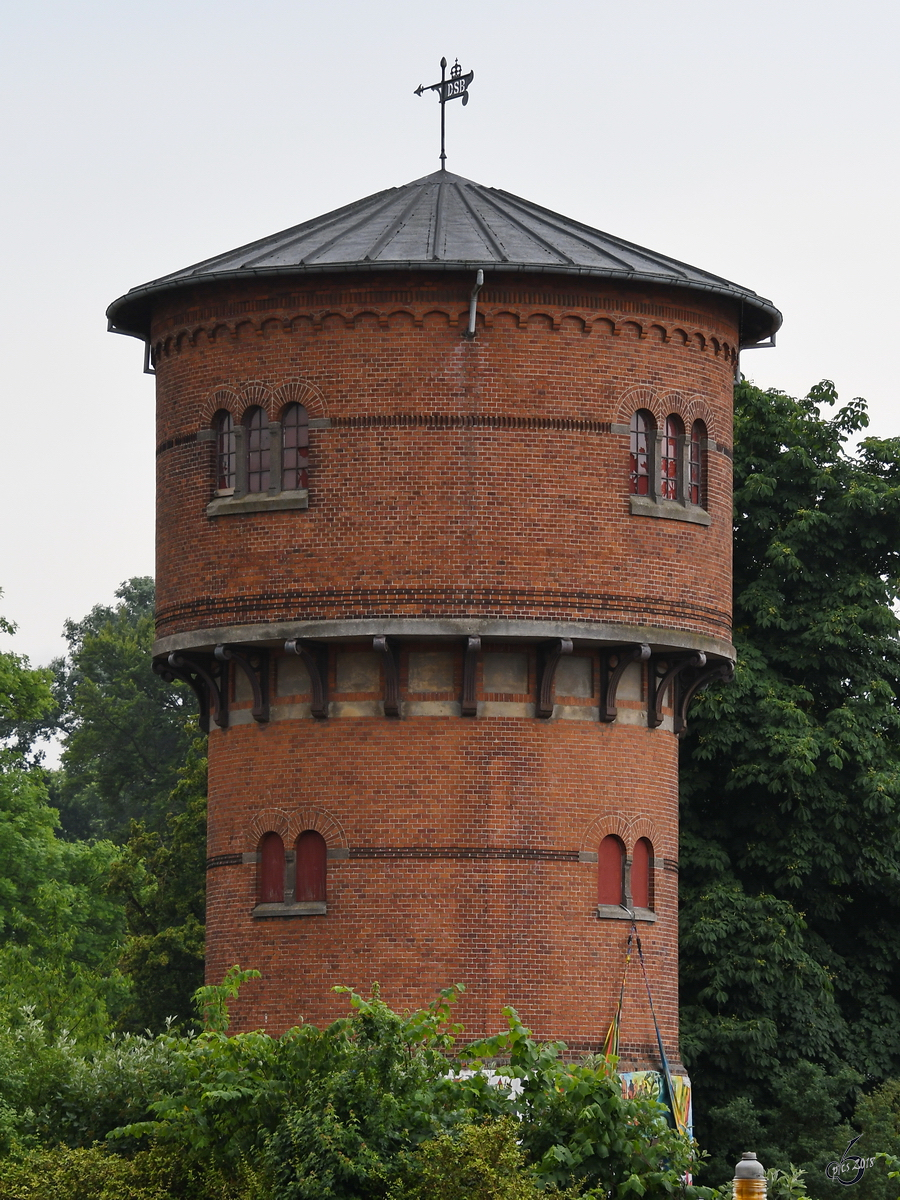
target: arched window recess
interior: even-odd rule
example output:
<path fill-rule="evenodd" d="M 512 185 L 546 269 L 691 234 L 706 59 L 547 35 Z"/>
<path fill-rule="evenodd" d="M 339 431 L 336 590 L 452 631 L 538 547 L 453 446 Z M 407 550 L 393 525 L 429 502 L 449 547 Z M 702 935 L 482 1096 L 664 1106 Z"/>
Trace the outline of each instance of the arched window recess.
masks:
<path fill-rule="evenodd" d="M 286 849 L 280 834 L 270 831 L 261 838 L 256 856 L 257 866 L 257 904 L 253 911 L 254 917 L 277 918 L 315 916 L 327 914 L 327 871 L 328 851 L 325 839 L 317 830 L 302 830 L 291 849 Z"/>
<path fill-rule="evenodd" d="M 298 403 L 289 403 L 273 420 L 262 406 L 254 406 L 247 410 L 238 422 L 229 411 L 217 414 L 208 440 L 215 440 L 214 497 L 207 506 L 207 515 L 213 517 L 234 514 L 296 509 L 302 510 L 308 508 L 309 456 L 309 418 L 306 408 Z"/>
<path fill-rule="evenodd" d="M 652 843 L 645 837 L 638 839 L 629 855 L 621 838 L 615 835 L 607 835 L 600 843 L 597 855 L 597 901 L 596 916 L 600 919 L 610 919 L 655 923 L 655 861 Z"/>
<path fill-rule="evenodd" d="M 688 431 L 680 415 L 674 412 L 667 415 L 659 428 L 649 410 L 640 409 L 632 414 L 629 430 L 629 470 L 630 512 L 634 515 L 677 520 L 702 525 L 711 525 L 711 518 L 707 508 L 707 465 L 708 443 L 706 426 L 702 420 L 694 421 Z"/>

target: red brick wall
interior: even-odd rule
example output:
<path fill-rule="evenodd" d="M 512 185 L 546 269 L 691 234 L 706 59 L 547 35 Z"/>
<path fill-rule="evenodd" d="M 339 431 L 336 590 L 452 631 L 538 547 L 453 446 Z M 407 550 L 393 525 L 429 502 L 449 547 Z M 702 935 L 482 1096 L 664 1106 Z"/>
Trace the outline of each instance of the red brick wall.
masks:
<path fill-rule="evenodd" d="M 403 304 L 366 299 L 357 281 L 337 278 L 327 305 L 297 292 L 289 305 L 258 285 L 170 301 L 155 318 L 159 403 L 158 631 L 161 636 L 199 627 L 249 621 L 388 615 L 495 615 L 667 625 L 728 640 L 730 625 L 730 405 L 736 314 L 727 302 L 700 295 L 618 291 L 587 280 L 554 289 L 546 279 L 487 284 L 481 310 L 489 323 L 472 343 L 462 339 L 464 305 L 433 298 L 403 278 L 381 280 L 379 295 L 413 296 Z M 262 402 L 276 418 L 288 385 L 304 382 L 311 416 L 331 418 L 334 427 L 311 431 L 310 510 L 206 519 L 213 486 L 212 445 L 191 440 L 222 405 L 236 412 Z M 710 528 L 629 516 L 627 437 L 607 431 L 610 424 L 627 422 L 636 406 L 703 419 L 719 447 L 709 459 Z M 509 428 L 431 428 L 401 421 L 434 414 L 449 419 L 506 419 Z M 453 280 L 443 277 L 433 290 L 440 298 L 452 293 Z"/>
<path fill-rule="evenodd" d="M 731 395 L 737 313 L 734 305 L 703 294 L 609 286 L 600 281 L 490 276 L 481 297 L 478 338 L 462 339 L 470 277 L 397 275 L 271 284 L 263 280 L 183 293 L 158 305 L 153 326 L 159 397 L 158 634 L 167 638 L 209 628 L 267 622 L 408 616 L 496 617 L 620 623 L 730 639 Z M 677 1057 L 677 744 L 669 726 L 485 716 L 282 718 L 213 731 L 210 738 L 210 855 L 231 857 L 209 871 L 208 974 L 215 981 L 233 961 L 264 972 L 235 1008 L 238 1028 L 261 1023 L 276 1032 L 298 1019 L 324 1022 L 347 1010 L 330 986 L 381 983 L 387 1001 L 402 1007 L 426 1003 L 440 987 L 463 981 L 469 989 L 460 1014 L 473 1036 L 498 1028 L 500 1007 L 511 1002 L 540 1036 L 563 1038 L 579 1050 L 601 1044 L 618 996 L 628 924 L 595 917 L 597 864 L 576 860 L 609 833 L 654 844 L 657 922 L 640 926 L 655 1000 L 669 1051 Z M 273 419 L 293 396 L 332 426 L 311 430 L 309 510 L 207 517 L 214 486 L 212 443 L 196 439 L 218 409 L 264 404 Z M 630 515 L 627 436 L 615 431 L 637 407 L 704 420 L 716 446 L 709 456 L 709 526 Z M 346 857 L 330 860 L 328 914 L 291 919 L 254 919 L 256 865 L 232 860 L 253 853 L 265 825 L 295 836 L 310 819 Z M 631 969 L 622 1042 L 637 1061 L 654 1061 L 652 1028 L 636 962 Z"/>
<path fill-rule="evenodd" d="M 355 857 L 329 860 L 327 915 L 298 918 L 254 919 L 258 868 L 252 863 L 222 866 L 209 870 L 208 976 L 217 981 L 233 963 L 262 970 L 264 980 L 245 989 L 235 1027 L 261 1024 L 276 1032 L 302 1019 L 319 1024 L 345 1013 L 347 1000 L 328 990 L 339 983 L 364 991 L 377 979 L 388 1002 L 402 1008 L 426 1004 L 440 988 L 462 981 L 468 989 L 459 1014 L 473 1038 L 501 1027 L 501 1007 L 511 1003 L 540 1037 L 562 1037 L 575 1049 L 599 1048 L 616 1006 L 629 922 L 597 919 L 597 863 L 572 861 L 579 850 L 595 853 L 604 834 L 619 831 L 630 853 L 639 836 L 650 836 L 656 858 L 669 863 L 654 870 L 656 924 L 639 924 L 656 1008 L 672 1058 L 677 1057 L 677 742 L 668 731 L 588 722 L 490 718 L 375 718 L 244 725 L 210 734 L 210 856 L 254 852 L 264 825 L 282 833 L 287 846 L 314 820 L 329 831 L 329 849 L 343 843 Z M 636 960 L 630 972 L 622 1042 L 650 1050 L 654 1036 Z M 485 847 L 560 855 L 556 859 L 466 858 L 467 851 Z M 454 858 L 399 858 L 397 847 L 438 849 Z"/>

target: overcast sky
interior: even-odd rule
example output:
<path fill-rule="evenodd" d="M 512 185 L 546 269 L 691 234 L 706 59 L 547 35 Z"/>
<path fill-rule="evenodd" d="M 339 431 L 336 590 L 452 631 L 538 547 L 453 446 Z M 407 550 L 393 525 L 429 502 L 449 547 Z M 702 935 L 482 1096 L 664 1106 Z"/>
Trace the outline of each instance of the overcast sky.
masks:
<path fill-rule="evenodd" d="M 843 397 L 866 396 L 877 435 L 900 436 L 895 345 L 900 331 L 897 134 L 899 5 L 819 0 L 657 2 L 512 0 L 471 3 L 274 0 L 178 0 L 14 4 L 5 0 L 0 33 L 2 120 L 0 391 L 3 406 L 1 611 L 21 627 L 13 646 L 40 664 L 62 650 L 61 623 L 111 599 L 122 579 L 153 572 L 153 380 L 143 375 L 141 343 L 106 333 L 105 307 L 130 287 L 438 168 L 438 106 L 434 95 L 414 97 L 415 85 L 436 81 L 442 54 L 476 72 L 468 105 L 448 108 L 448 168 L 741 283 L 775 302 L 786 316 L 776 349 L 745 353 L 742 370 L 758 383 L 803 395 L 820 377 L 834 378 Z"/>

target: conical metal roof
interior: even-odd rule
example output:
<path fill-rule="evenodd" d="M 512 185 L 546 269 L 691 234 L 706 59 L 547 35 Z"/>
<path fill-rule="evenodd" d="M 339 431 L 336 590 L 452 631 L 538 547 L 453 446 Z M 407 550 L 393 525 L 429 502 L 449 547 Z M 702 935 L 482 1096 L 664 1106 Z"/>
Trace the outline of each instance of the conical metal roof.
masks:
<path fill-rule="evenodd" d="M 438 171 L 401 187 L 388 189 L 301 224 L 137 287 L 111 304 L 107 312 L 111 330 L 147 337 L 152 298 L 182 287 L 257 276 L 313 274 L 408 269 L 441 271 L 484 268 L 488 274 L 521 272 L 584 276 L 676 287 L 718 294 L 742 303 L 743 345 L 770 336 L 781 324 L 781 314 L 769 301 L 730 281 L 600 231 L 498 189 L 483 186 L 446 171 Z"/>

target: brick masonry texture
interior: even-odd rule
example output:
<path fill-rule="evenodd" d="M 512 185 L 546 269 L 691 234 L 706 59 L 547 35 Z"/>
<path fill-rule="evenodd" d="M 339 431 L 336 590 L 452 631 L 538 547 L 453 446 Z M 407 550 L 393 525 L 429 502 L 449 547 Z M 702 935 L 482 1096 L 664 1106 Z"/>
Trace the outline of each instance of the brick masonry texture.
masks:
<path fill-rule="evenodd" d="M 152 327 L 158 390 L 158 634 L 169 638 L 213 626 L 398 617 L 510 618 L 655 626 L 728 641 L 731 611 L 731 392 L 738 317 L 736 305 L 708 295 L 525 275 L 485 283 L 475 341 L 463 340 L 470 277 L 389 274 L 217 285 L 158 299 Z M 527 694 L 480 693 L 482 716 L 456 716 L 461 650 L 453 690 L 423 697 L 446 705 L 445 716 L 378 716 L 379 692 L 346 694 L 342 715 L 312 721 L 296 695 L 297 719 L 240 723 L 210 733 L 208 978 L 215 982 L 234 961 L 263 971 L 235 1007 L 236 1029 L 261 1025 L 275 1033 L 300 1019 L 327 1022 L 347 1009 L 330 986 L 381 983 L 386 1000 L 403 1008 L 424 1003 L 454 981 L 468 985 L 460 1016 L 473 1036 L 499 1028 L 501 1006 L 512 1003 L 540 1037 L 562 1037 L 575 1050 L 597 1049 L 614 1014 L 629 922 L 597 918 L 597 847 L 606 833 L 652 841 L 655 922 L 640 924 L 645 957 L 667 1049 L 677 1061 L 677 743 L 669 725 L 513 716 L 502 706 L 534 703 L 533 662 Z M 263 405 L 273 420 L 296 398 L 311 416 L 309 510 L 207 516 L 214 487 L 214 444 L 204 437 L 217 411 Z M 708 526 L 630 514 L 626 425 L 636 408 L 705 421 L 709 433 Z M 290 841 L 305 828 L 319 828 L 329 846 L 327 914 L 291 918 L 253 916 L 259 893 L 254 853 L 268 828 Z M 653 1032 L 637 965 L 632 964 L 622 1037 L 627 1061 L 654 1063 Z M 592 700 L 585 696 L 565 699 L 570 716 Z"/>

